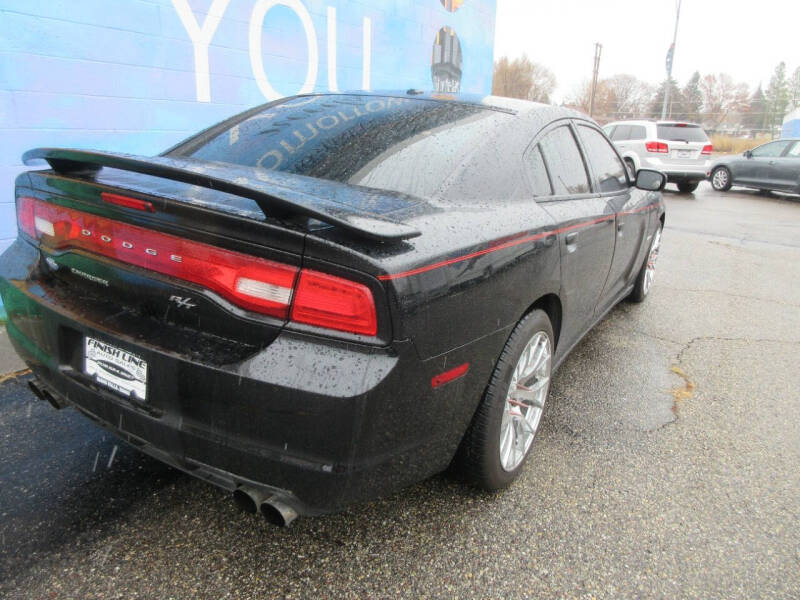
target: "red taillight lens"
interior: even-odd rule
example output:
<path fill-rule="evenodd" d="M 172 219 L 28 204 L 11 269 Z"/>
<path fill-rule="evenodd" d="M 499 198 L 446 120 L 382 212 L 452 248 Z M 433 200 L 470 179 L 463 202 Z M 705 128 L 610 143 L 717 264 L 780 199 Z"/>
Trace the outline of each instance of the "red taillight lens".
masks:
<path fill-rule="evenodd" d="M 291 305 L 291 320 L 325 328 L 365 335 L 377 335 L 376 309 L 371 291 L 364 285 L 331 275 L 292 266 L 228 250 L 25 197 L 19 197 L 17 206 L 20 229 L 29 235 L 56 249 L 81 249 L 196 284 L 216 292 L 239 307 L 283 319 L 288 318 Z"/>
<path fill-rule="evenodd" d="M 310 270 L 304 269 L 300 275 L 291 312 L 291 320 L 312 325 L 371 336 L 377 334 L 377 319 L 374 301 L 370 290 L 364 285 L 338 277 Z"/>
<path fill-rule="evenodd" d="M 668 153 L 669 149 L 667 144 L 662 142 L 658 142 L 652 141 L 654 142 L 646 142 L 645 146 L 648 152 L 657 153 Z"/>
<path fill-rule="evenodd" d="M 19 197 L 17 200 L 17 212 L 19 229 L 31 237 L 37 237 L 35 226 L 35 214 L 34 212 L 35 200 L 28 197 Z"/>
<path fill-rule="evenodd" d="M 34 218 L 35 236 L 55 249 L 78 248 L 186 281 L 192 282 L 214 291 L 240 307 L 280 318 L 287 317 L 298 268 L 188 240 L 159 232 L 35 200 Z"/>
<path fill-rule="evenodd" d="M 713 145 L 708 144 L 704 146 L 701 153 L 703 155 L 711 155 L 713 151 Z"/>

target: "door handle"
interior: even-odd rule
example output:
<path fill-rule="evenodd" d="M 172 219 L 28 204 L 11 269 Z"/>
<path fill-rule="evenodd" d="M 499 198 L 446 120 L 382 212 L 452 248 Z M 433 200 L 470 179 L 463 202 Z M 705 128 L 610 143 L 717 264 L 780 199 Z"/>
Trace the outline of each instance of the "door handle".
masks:
<path fill-rule="evenodd" d="M 565 237 L 565 241 L 567 245 L 571 245 L 575 243 L 578 237 L 578 232 L 570 232 L 572 233 L 568 233 Z"/>
<path fill-rule="evenodd" d="M 620 232 L 624 229 L 624 222 L 622 221 L 618 221 L 617 224 L 617 231 Z"/>

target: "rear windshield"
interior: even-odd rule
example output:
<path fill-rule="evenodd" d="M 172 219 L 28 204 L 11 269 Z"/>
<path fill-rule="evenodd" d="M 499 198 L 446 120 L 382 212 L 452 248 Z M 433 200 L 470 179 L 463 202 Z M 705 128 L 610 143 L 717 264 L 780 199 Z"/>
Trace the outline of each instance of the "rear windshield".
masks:
<path fill-rule="evenodd" d="M 674 141 L 697 142 L 704 142 L 708 141 L 708 137 L 700 126 L 687 124 L 659 124 L 657 127 L 657 135 L 658 139 Z"/>
<path fill-rule="evenodd" d="M 168 156 L 184 156 L 197 159 L 280 171 L 409 194 L 424 198 L 435 197 L 450 176 L 459 171 L 476 152 L 493 137 L 493 130 L 510 118 L 508 114 L 470 104 L 378 96 L 339 95 L 296 97 L 258 112 L 250 112 L 192 138 L 169 152 Z"/>

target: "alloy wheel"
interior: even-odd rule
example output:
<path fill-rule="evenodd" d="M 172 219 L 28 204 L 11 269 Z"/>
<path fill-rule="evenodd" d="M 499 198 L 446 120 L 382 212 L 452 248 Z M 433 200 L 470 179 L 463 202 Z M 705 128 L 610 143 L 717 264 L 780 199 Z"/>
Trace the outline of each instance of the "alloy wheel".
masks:
<path fill-rule="evenodd" d="M 654 239 L 649 252 L 643 284 L 644 293 L 647 294 L 654 281 L 656 264 L 659 252 L 661 239 L 661 228 L 659 228 L 654 235 Z"/>
<path fill-rule="evenodd" d="M 725 189 L 728 184 L 729 179 L 729 175 L 727 169 L 721 168 L 715 171 L 712 178 L 712 185 L 715 190 L 721 190 Z"/>
<path fill-rule="evenodd" d="M 506 398 L 501 424 L 499 449 L 501 466 L 506 471 L 512 471 L 521 464 L 531 446 L 538 428 L 549 389 L 552 359 L 552 347 L 550 338 L 544 331 L 539 331 L 530 340 L 523 351 L 514 370 Z"/>

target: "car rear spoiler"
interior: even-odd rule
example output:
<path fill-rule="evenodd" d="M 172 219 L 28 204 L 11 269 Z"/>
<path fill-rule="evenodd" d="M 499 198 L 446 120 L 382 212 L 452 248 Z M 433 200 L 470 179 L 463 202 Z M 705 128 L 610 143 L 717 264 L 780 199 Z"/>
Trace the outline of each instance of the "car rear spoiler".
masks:
<path fill-rule="evenodd" d="M 23 162 L 27 165 L 39 159 L 47 161 L 55 171 L 64 174 L 91 174 L 105 167 L 138 173 L 177 181 L 243 197 L 253 200 L 266 215 L 281 218 L 296 216 L 308 217 L 342 228 L 359 236 L 385 242 L 405 240 L 420 235 L 419 231 L 404 223 L 386 218 L 386 213 L 420 204 L 421 200 L 411 196 L 309 177 L 242 166 L 164 156 L 146 157 L 117 153 L 51 148 L 36 148 L 23 153 Z M 377 213 L 373 208 L 382 206 L 384 210 Z"/>

